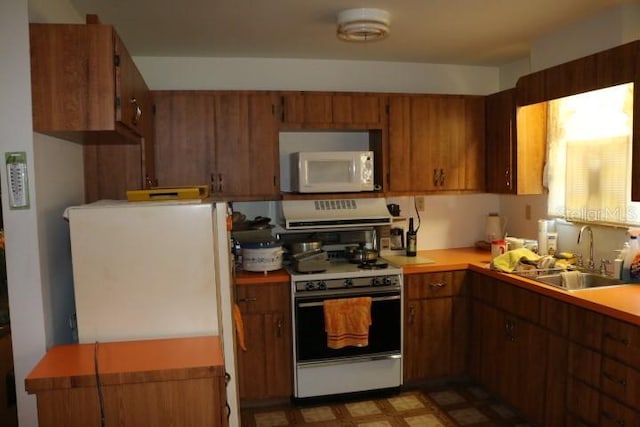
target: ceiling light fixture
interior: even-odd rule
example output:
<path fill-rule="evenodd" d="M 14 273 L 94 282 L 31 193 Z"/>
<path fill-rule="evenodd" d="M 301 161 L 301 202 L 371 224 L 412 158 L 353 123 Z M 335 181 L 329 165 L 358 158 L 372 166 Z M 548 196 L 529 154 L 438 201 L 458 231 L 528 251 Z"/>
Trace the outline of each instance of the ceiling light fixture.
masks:
<path fill-rule="evenodd" d="M 340 39 L 347 41 L 373 41 L 382 39 L 388 36 L 390 31 L 389 27 L 390 21 L 388 12 L 380 9 L 361 8 L 345 10 L 339 13 L 337 22 L 338 26 L 337 30 L 337 34 Z"/>

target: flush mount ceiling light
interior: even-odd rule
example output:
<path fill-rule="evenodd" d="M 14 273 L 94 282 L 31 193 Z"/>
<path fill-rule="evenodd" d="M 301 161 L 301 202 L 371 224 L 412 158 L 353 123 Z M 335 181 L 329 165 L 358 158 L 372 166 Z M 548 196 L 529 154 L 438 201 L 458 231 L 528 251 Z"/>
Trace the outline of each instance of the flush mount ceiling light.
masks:
<path fill-rule="evenodd" d="M 380 9 L 361 8 L 345 10 L 339 13 L 337 22 L 338 26 L 337 30 L 337 34 L 340 39 L 347 41 L 373 41 L 382 39 L 388 36 L 390 30 L 389 25 L 390 21 L 388 12 Z"/>

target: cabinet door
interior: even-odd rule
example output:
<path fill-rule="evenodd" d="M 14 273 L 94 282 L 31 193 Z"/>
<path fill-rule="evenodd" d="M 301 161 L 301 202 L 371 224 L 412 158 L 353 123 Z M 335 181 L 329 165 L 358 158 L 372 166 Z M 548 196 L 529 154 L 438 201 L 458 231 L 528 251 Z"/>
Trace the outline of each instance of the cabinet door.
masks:
<path fill-rule="evenodd" d="M 411 98 L 407 96 L 390 96 L 389 101 L 389 191 L 407 192 L 415 189 L 412 180 L 412 162 L 413 162 L 411 125 L 412 121 L 411 112 Z"/>
<path fill-rule="evenodd" d="M 116 60 L 115 72 L 116 84 L 115 92 L 116 96 L 116 109 L 115 107 L 116 120 L 136 133 L 140 135 L 144 135 L 144 122 L 147 120 L 152 120 L 151 111 L 146 109 L 145 100 L 148 89 L 142 77 L 125 46 L 119 37 L 114 31 L 114 48 Z"/>
<path fill-rule="evenodd" d="M 218 194 L 253 198 L 274 197 L 279 195 L 278 129 L 278 124 L 275 112 L 277 98 L 269 94 L 240 94 L 229 93 L 216 95 L 216 149 L 214 177 L 214 192 Z"/>
<path fill-rule="evenodd" d="M 85 180 L 85 202 L 90 203 L 101 199 L 126 200 L 126 191 L 141 189 L 145 187 L 143 167 L 142 163 L 143 159 L 142 144 L 115 144 L 104 141 L 109 136 L 96 136 L 96 143 L 83 145 L 83 157 Z"/>
<path fill-rule="evenodd" d="M 212 93 L 205 92 L 171 91 L 153 92 L 156 113 L 155 118 L 155 153 L 158 185 L 165 187 L 174 186 L 209 185 L 211 180 L 212 163 L 215 155 L 214 146 L 215 98 Z"/>
<path fill-rule="evenodd" d="M 352 94 L 334 94 L 332 97 L 332 122 L 337 125 L 375 125 L 382 122 L 382 112 L 380 100 L 380 96 L 376 95 Z"/>
<path fill-rule="evenodd" d="M 486 97 L 486 191 L 492 193 L 515 193 L 513 168 L 515 161 L 515 89 L 510 89 Z"/>
<path fill-rule="evenodd" d="M 471 191 L 485 191 L 485 102 L 484 97 L 476 96 L 464 96 L 464 103 L 465 107 L 464 114 L 465 131 L 463 139 L 460 142 L 465 163 L 461 171 L 461 189 Z M 452 159 L 456 162 L 460 159 Z"/>
<path fill-rule="evenodd" d="M 236 286 L 236 293 L 243 320 L 247 351 L 237 348 L 238 377 L 240 398 L 246 400 L 289 397 L 292 392 L 293 363 L 292 358 L 292 338 L 290 304 L 290 283 L 269 284 Z"/>
<path fill-rule="evenodd" d="M 325 93 L 288 93 L 282 96 L 282 120 L 283 124 L 288 125 L 312 126 L 315 125 L 328 124 L 332 123 L 333 118 L 332 111 L 332 99 L 331 94 Z"/>

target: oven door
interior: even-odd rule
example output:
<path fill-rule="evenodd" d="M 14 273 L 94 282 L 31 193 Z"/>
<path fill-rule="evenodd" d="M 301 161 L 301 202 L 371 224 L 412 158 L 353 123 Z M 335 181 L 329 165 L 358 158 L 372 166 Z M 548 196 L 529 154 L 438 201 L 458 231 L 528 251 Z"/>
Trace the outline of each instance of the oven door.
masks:
<path fill-rule="evenodd" d="M 401 297 L 400 288 L 392 289 L 372 289 L 364 290 L 350 289 L 348 293 L 333 292 L 329 291 L 320 295 L 314 292 L 315 296 L 298 295 L 294 297 L 294 306 L 295 359 L 297 364 L 312 363 L 365 356 L 386 355 L 401 355 Z M 371 325 L 369 331 L 369 345 L 365 347 L 355 347 L 351 346 L 338 349 L 332 349 L 327 346 L 327 336 L 325 329 L 323 304 L 324 300 L 343 298 L 363 297 L 368 296 L 372 297 L 371 314 Z"/>

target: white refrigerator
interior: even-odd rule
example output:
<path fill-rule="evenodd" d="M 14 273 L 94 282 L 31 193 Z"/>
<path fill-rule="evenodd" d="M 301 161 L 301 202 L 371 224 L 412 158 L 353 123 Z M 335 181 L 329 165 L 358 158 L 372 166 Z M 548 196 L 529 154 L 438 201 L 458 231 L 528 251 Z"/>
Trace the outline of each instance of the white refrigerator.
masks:
<path fill-rule="evenodd" d="M 238 415 L 237 393 L 235 377 L 234 328 L 232 317 L 232 297 L 229 236 L 226 228 L 227 204 L 203 201 L 132 202 L 108 200 L 67 208 L 65 215 L 69 222 L 78 336 L 79 343 L 209 335 L 219 335 L 222 339 L 226 372 L 232 377 L 227 387 L 227 398 L 231 409 L 230 426 L 237 425 Z"/>

